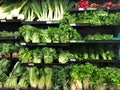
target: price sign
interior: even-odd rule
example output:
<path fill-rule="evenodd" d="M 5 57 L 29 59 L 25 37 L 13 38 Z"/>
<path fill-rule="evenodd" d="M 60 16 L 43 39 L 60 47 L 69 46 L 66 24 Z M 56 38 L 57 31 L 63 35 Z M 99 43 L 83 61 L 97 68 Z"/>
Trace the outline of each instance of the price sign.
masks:
<path fill-rule="evenodd" d="M 34 63 L 28 63 L 29 66 L 34 66 Z"/>
<path fill-rule="evenodd" d="M 77 24 L 74 23 L 70 24 L 70 26 L 77 26 L 75 25 Z"/>
<path fill-rule="evenodd" d="M 26 45 L 26 43 L 21 43 L 21 45 Z"/>

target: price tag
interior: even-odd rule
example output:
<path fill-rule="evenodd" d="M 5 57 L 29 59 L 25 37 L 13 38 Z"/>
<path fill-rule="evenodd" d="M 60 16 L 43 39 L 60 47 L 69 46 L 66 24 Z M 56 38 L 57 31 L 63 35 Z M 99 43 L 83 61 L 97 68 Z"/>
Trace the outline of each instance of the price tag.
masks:
<path fill-rule="evenodd" d="M 34 66 L 34 63 L 28 63 L 29 66 Z"/>
<path fill-rule="evenodd" d="M 51 21 L 47 21 L 46 24 L 51 24 L 53 22 Z"/>
<path fill-rule="evenodd" d="M 72 43 L 76 43 L 78 41 L 74 40 L 69 41 Z"/>
<path fill-rule="evenodd" d="M 76 41 L 79 43 L 85 43 L 85 41 Z"/>
<path fill-rule="evenodd" d="M 21 45 L 26 45 L 26 43 L 21 43 Z"/>
<path fill-rule="evenodd" d="M 6 22 L 6 20 L 1 20 L 1 22 Z"/>
<path fill-rule="evenodd" d="M 39 43 L 37 45 L 43 46 L 48 44 L 46 43 Z"/>
<path fill-rule="evenodd" d="M 77 60 L 75 59 L 70 59 L 70 61 L 75 62 Z"/>
<path fill-rule="evenodd" d="M 86 10 L 84 8 L 80 8 L 77 10 L 81 11 Z"/>
<path fill-rule="evenodd" d="M 70 24 L 70 26 L 77 26 L 75 25 L 77 24 L 74 23 Z"/>

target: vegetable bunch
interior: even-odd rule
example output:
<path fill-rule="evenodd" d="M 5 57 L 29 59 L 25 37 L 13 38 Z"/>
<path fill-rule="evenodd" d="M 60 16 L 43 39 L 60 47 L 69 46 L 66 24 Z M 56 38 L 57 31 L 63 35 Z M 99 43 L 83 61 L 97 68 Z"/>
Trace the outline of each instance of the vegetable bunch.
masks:
<path fill-rule="evenodd" d="M 104 34 L 96 33 L 92 35 L 90 34 L 89 34 L 83 38 L 85 39 L 83 40 L 112 40 L 113 36 L 114 35 L 108 34 Z"/>
<path fill-rule="evenodd" d="M 28 72 L 29 72 L 29 76 L 30 86 L 34 88 L 44 89 L 49 90 L 51 89 L 53 85 L 52 82 L 53 71 L 52 68 L 47 67 L 38 69 L 37 67 L 30 67 L 32 68 L 27 68 Z"/>
<path fill-rule="evenodd" d="M 9 75 L 6 80 L 4 84 L 4 87 L 9 88 L 17 88 L 19 86 L 24 88 L 27 87 L 28 87 L 28 83 L 25 81 L 29 79 L 26 78 L 28 78 L 26 73 L 26 75 L 23 73 L 23 75 L 22 74 L 21 72 L 25 70 L 23 69 L 25 68 L 21 67 L 20 62 L 17 62 L 14 66 L 12 70 L 9 74 Z M 21 79 L 19 79 L 20 76 L 24 76 L 25 76 L 25 77 Z M 24 83 L 21 83 L 22 80 Z M 20 85 L 18 85 L 18 84 L 19 84 Z"/>
<path fill-rule="evenodd" d="M 76 13 L 78 14 L 68 15 L 69 14 L 65 15 L 65 20 L 64 20 L 64 16 L 63 19 L 65 22 L 66 20 L 66 23 L 73 23 L 74 20 L 74 23 L 90 23 L 92 25 L 96 26 L 103 25 L 107 25 L 119 23 L 120 17 L 119 19 L 120 12 L 111 13 L 108 11 L 99 10 L 97 11 L 91 12 L 93 11 L 88 12 L 84 11 L 86 12 Z M 70 16 L 72 18 L 69 18 Z M 66 18 L 67 16 L 68 18 Z"/>
<path fill-rule="evenodd" d="M 1 57 L 5 58 L 13 56 L 11 57 L 17 57 L 17 51 L 18 51 L 20 46 L 18 46 L 20 45 L 16 43 L 15 45 L 8 43 L 0 43 L 0 57 L 3 58 Z"/>
<path fill-rule="evenodd" d="M 69 51 L 71 51 L 72 54 L 73 52 L 74 57 L 79 60 L 101 60 L 99 59 L 106 60 L 114 60 L 112 59 L 117 58 L 116 54 L 114 53 L 116 52 L 114 48 L 113 49 L 113 45 L 109 45 L 107 46 L 103 44 L 102 45 L 96 44 L 96 46 L 95 44 L 93 48 L 93 45 L 83 45 L 85 46 L 81 45 L 80 47 L 82 47 L 78 49 L 78 48 L 77 49 L 76 51 L 75 47 L 71 47 L 73 48 Z M 76 47 L 79 47 L 77 46 Z"/>
<path fill-rule="evenodd" d="M 3 86 L 3 85 L 7 79 L 9 77 L 7 75 L 9 67 L 10 67 L 10 61 L 9 61 L 6 59 L 1 59 L 0 62 L 0 88 L 4 87 Z"/>
<path fill-rule="evenodd" d="M 76 31 L 77 30 L 71 27 L 69 26 L 71 25 L 67 25 L 63 26 L 62 23 L 59 28 L 51 27 L 46 28 L 48 29 L 38 28 L 28 25 L 25 25 L 19 28 L 19 30 L 21 34 L 24 38 L 25 42 L 29 42 L 32 41 L 34 43 L 40 43 L 38 42 L 47 43 L 53 42 L 57 43 L 61 42 L 64 43 L 69 42 L 71 40 L 80 40 L 82 39 L 80 34 Z"/>
<path fill-rule="evenodd" d="M 53 66 L 53 75 L 52 79 L 53 83 L 53 90 L 70 90 L 70 75 L 69 74 L 71 69 L 71 65 L 63 67 L 61 66 Z"/>
<path fill-rule="evenodd" d="M 20 37 L 20 35 L 19 31 L 11 32 L 5 31 L 1 31 L 0 33 L 0 37 L 16 37 L 14 38 Z"/>
<path fill-rule="evenodd" d="M 49 0 L 40 0 L 42 1 L 36 0 L 32 0 L 30 8 L 31 7 L 33 11 L 33 15 L 34 13 L 36 17 L 37 15 L 38 20 L 41 21 L 47 21 L 56 20 L 60 20 L 64 17 L 63 16 L 69 9 L 73 7 L 75 3 L 73 1 L 67 0 L 51 0 L 53 1 Z"/>
<path fill-rule="evenodd" d="M 24 63 L 32 62 L 35 63 L 44 63 L 42 62 L 47 63 L 51 63 L 56 62 L 57 58 L 59 60 L 57 62 L 61 63 L 65 63 L 69 62 L 69 59 L 74 58 L 75 58 L 74 54 L 71 53 L 67 50 L 57 49 L 46 47 L 43 48 L 38 48 L 31 50 L 30 50 L 27 48 L 21 48 L 18 53 L 18 56 L 19 60 L 20 60 Z"/>
<path fill-rule="evenodd" d="M 8 1 L 5 1 L 1 3 L 0 8 L 0 19 L 4 19 L 11 20 L 15 18 L 19 19 L 20 20 L 24 20 L 24 16 L 21 12 L 21 11 L 24 7 L 26 4 L 28 0 L 21 0 L 23 1 L 14 2 L 10 1 L 12 2 Z"/>
<path fill-rule="evenodd" d="M 23 49 L 25 48 L 21 48 L 18 53 L 18 56 L 20 60 L 24 63 L 30 62 L 37 63 L 42 63 L 44 59 L 44 63 L 51 63 L 56 59 L 57 53 L 56 55 L 56 50 L 53 48 L 52 48 L 45 47 L 41 49 L 39 48 L 33 50 L 29 50 L 28 48 Z"/>
<path fill-rule="evenodd" d="M 93 77 L 91 75 L 96 67 L 91 64 L 87 63 L 84 65 L 74 65 L 72 68 L 71 73 L 70 71 L 71 81 L 71 90 L 78 90 L 89 89 L 89 85 L 90 79 Z"/>
<path fill-rule="evenodd" d="M 110 1 L 108 2 L 106 2 L 102 4 L 97 3 L 93 3 L 89 0 L 80 0 L 80 1 L 76 3 L 76 7 L 78 8 L 82 8 L 85 9 L 91 7 L 100 7 L 98 6 L 107 7 L 113 7 L 111 6 L 115 7 L 119 7 L 120 5 L 120 3 L 114 3 Z"/>
<path fill-rule="evenodd" d="M 111 67 L 108 67 L 100 68 L 89 63 L 84 64 L 86 65 L 73 65 L 73 66 L 70 73 L 71 79 L 71 90 L 78 90 L 89 89 L 91 88 L 93 90 L 104 90 L 111 89 L 115 90 L 116 89 L 120 89 L 119 82 L 120 84 L 120 72 L 119 74 L 120 69 Z"/>

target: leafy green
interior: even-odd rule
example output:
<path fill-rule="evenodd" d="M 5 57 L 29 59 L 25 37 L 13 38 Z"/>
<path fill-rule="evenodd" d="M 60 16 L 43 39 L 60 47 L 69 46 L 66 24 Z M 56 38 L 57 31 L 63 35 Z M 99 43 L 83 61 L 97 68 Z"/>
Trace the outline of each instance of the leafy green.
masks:
<path fill-rule="evenodd" d="M 42 47 L 42 50 L 44 58 L 44 63 L 52 63 L 54 59 L 55 61 L 56 57 L 56 50 L 53 48 L 44 47 L 43 49 Z"/>

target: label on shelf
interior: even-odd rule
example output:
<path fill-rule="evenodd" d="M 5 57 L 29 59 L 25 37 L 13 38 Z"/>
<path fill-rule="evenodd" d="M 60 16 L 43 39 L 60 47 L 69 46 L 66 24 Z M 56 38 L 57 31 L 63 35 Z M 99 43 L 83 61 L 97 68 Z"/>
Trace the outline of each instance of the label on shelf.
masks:
<path fill-rule="evenodd" d="M 29 66 L 34 66 L 34 63 L 28 63 Z"/>
<path fill-rule="evenodd" d="M 42 45 L 40 46 L 44 45 L 43 46 L 48 44 L 46 43 L 39 43 L 36 45 Z"/>
<path fill-rule="evenodd" d="M 6 20 L 1 20 L 1 22 L 6 22 Z"/>
<path fill-rule="evenodd" d="M 76 26 L 76 23 L 71 23 L 70 26 Z"/>
<path fill-rule="evenodd" d="M 51 21 L 46 21 L 46 24 L 51 24 L 53 22 Z"/>
<path fill-rule="evenodd" d="M 75 59 L 70 59 L 70 61 L 75 62 L 77 60 Z"/>
<path fill-rule="evenodd" d="M 81 41 L 76 41 L 79 43 L 85 43 L 85 41 L 83 40 Z"/>
<path fill-rule="evenodd" d="M 59 21 L 55 20 L 57 21 L 53 21 L 51 22 L 56 24 L 61 22 Z"/>
<path fill-rule="evenodd" d="M 74 40 L 70 40 L 71 43 L 76 43 L 78 41 Z"/>
<path fill-rule="evenodd" d="M 78 8 L 79 12 L 80 11 L 86 10 L 83 8 Z"/>
<path fill-rule="evenodd" d="M 26 45 L 26 43 L 19 43 L 22 45 Z"/>
<path fill-rule="evenodd" d="M 97 10 L 97 8 L 93 8 L 89 7 L 85 10 Z"/>

